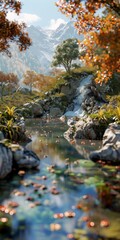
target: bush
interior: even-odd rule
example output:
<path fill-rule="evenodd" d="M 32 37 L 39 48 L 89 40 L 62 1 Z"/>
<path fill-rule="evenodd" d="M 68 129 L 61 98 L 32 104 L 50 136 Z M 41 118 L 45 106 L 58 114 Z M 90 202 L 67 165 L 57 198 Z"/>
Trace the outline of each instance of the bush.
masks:
<path fill-rule="evenodd" d="M 20 130 L 20 128 L 21 127 L 17 126 L 16 122 L 18 118 L 18 116 L 15 111 L 15 107 L 10 108 L 7 106 L 5 111 L 2 114 L 0 111 L 0 131 L 2 131 L 6 139 L 7 138 L 11 140 L 14 140 L 16 134 L 18 134 Z"/>
<path fill-rule="evenodd" d="M 107 125 L 112 122 L 116 122 L 120 123 L 120 96 L 115 96 L 111 98 L 110 99 L 110 95 L 108 98 L 110 101 L 108 105 L 106 104 L 102 107 L 101 108 L 97 113 L 91 114 L 91 117 L 96 120 L 98 121 L 103 125 Z"/>

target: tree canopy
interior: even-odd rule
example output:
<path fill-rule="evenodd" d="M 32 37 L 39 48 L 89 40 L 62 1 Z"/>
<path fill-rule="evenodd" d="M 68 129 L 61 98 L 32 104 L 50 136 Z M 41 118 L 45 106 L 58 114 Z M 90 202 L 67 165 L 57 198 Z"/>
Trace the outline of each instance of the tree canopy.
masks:
<path fill-rule="evenodd" d="M 0 72 L 0 91 L 1 99 L 3 99 L 4 91 L 6 88 L 7 92 L 10 90 L 14 90 L 18 85 L 19 80 L 17 76 L 18 75 L 13 74 L 15 73 L 10 73 L 6 74 L 1 71 Z"/>
<path fill-rule="evenodd" d="M 83 41 L 81 46 L 87 51 L 83 59 L 87 64 L 91 65 L 96 66 L 97 72 L 96 81 L 100 83 L 105 82 L 111 77 L 114 72 L 120 72 L 120 14 L 120 0 L 85 0 L 87 1 L 81 0 L 60 0 L 56 3 L 62 13 L 75 19 L 75 26 L 77 29 L 79 34 L 83 33 L 85 37 L 84 41 Z"/>
<path fill-rule="evenodd" d="M 73 60 L 76 60 L 79 56 L 79 49 L 78 40 L 74 38 L 73 39 L 69 39 L 65 40 L 59 45 L 57 47 L 55 51 L 55 53 L 53 57 L 52 66 L 60 66 L 62 65 L 68 73 L 69 72 L 70 72 L 72 65 Z"/>
<path fill-rule="evenodd" d="M 9 21 L 7 17 L 8 10 L 9 11 L 15 12 L 18 16 L 19 14 L 22 6 L 20 1 L 14 0 L 0 0 L 0 52 L 5 52 L 10 55 L 10 49 L 9 51 L 10 43 L 11 42 L 16 42 L 19 47 L 19 49 L 20 51 L 25 50 L 31 45 L 31 41 L 29 37 L 27 32 L 24 31 L 25 27 L 26 27 L 24 23 L 19 24 L 18 22 L 14 21 Z"/>

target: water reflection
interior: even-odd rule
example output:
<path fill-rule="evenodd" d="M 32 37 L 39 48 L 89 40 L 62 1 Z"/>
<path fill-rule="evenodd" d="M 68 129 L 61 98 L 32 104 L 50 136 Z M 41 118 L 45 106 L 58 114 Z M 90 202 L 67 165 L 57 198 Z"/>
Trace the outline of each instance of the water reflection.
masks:
<path fill-rule="evenodd" d="M 66 127 L 63 123 L 55 121 L 47 123 L 37 120 L 33 122 L 31 120 L 27 122 L 28 133 L 32 136 L 33 141 L 28 144 L 27 148 L 34 150 L 39 156 L 41 160 L 39 169 L 32 171 L 27 171 L 23 176 L 18 176 L 16 172 L 7 180 L 1 181 L 0 188 L 1 195 L 0 200 L 1 205 L 8 206 L 10 201 L 19 203 L 19 206 L 15 209 L 17 214 L 8 217 L 10 218 L 8 231 L 6 231 L 7 227 L 6 225 L 4 229 L 0 222 L 0 240 L 46 240 L 49 236 L 49 240 L 59 239 L 63 240 L 67 239 L 68 234 L 74 234 L 74 239 L 79 240 L 97 240 L 101 239 L 106 240 L 119 239 L 120 233 L 120 222 L 119 211 L 120 207 L 119 194 L 119 170 L 114 167 L 106 166 L 101 166 L 91 162 L 90 160 L 86 160 L 90 151 L 99 147 L 99 142 L 82 141 L 74 142 L 73 141 L 71 146 L 63 137 L 63 133 L 66 129 Z M 51 230 L 51 224 L 58 224 L 59 230 Z M 55 218 L 54 215 L 62 212 L 64 218 Z M 108 221 L 108 227 L 101 226 L 101 221 Z M 75 217 L 66 217 L 66 213 L 74 213 Z M 6 213 L 0 211 L 0 219 L 6 216 Z"/>
<path fill-rule="evenodd" d="M 64 160 L 69 157 L 70 161 L 72 161 L 78 159 L 88 159 L 90 151 L 92 151 L 100 146 L 100 142 L 98 141 L 91 141 L 87 140 L 85 141 L 81 140 L 77 140 L 73 142 L 72 141 L 70 145 L 63 137 L 63 132 L 65 132 L 67 128 L 67 126 L 63 123 L 57 120 L 55 121 L 57 122 L 50 122 L 46 124 L 44 121 L 36 120 L 36 124 L 32 126 L 32 131 L 31 128 L 31 121 L 27 123 L 29 124 L 28 130 L 30 127 L 30 132 L 32 140 L 33 141 L 26 146 L 31 149 L 32 148 L 38 154 L 40 158 L 44 158 L 45 153 L 51 157 L 52 161 L 54 158 L 56 163 L 57 162 L 57 158 L 59 158 L 59 160 Z"/>

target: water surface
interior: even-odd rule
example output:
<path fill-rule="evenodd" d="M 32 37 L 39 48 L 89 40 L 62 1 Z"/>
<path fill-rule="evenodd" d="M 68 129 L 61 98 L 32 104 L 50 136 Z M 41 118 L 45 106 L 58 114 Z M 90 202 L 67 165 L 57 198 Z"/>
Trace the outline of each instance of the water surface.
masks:
<path fill-rule="evenodd" d="M 12 207 L 16 212 L 13 216 L 6 213 L 0 213 L 1 218 L 6 217 L 10 220 L 6 223 L 0 225 L 0 240 L 45 240 L 49 238 L 49 240 L 63 240 L 67 239 L 90 240 L 113 240 L 120 239 L 120 217 L 119 212 L 120 208 L 119 168 L 94 163 L 88 160 L 89 152 L 100 147 L 101 143 L 97 141 L 88 141 L 80 140 L 76 142 L 71 140 L 71 144 L 64 139 L 63 134 L 67 127 L 65 124 L 57 120 L 48 122 L 48 121 L 36 119 L 36 120 L 27 120 L 27 132 L 31 137 L 33 141 L 26 145 L 28 149 L 33 149 L 41 159 L 39 169 L 23 172 L 22 177 L 20 172 L 16 172 L 6 180 L 1 181 L 0 188 L 0 201 L 1 205 L 9 206 L 11 201 L 19 204 L 18 208 Z M 103 221 L 107 221 L 108 227 L 102 226 Z M 90 223 L 94 223 L 92 227 Z M 73 234 L 74 236 L 68 234 Z"/>

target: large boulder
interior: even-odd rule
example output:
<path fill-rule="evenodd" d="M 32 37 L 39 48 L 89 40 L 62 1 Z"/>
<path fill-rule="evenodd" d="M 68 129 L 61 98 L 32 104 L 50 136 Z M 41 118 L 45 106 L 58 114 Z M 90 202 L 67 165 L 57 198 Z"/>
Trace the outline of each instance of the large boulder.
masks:
<path fill-rule="evenodd" d="M 36 102 L 38 101 L 35 102 L 27 103 L 23 105 L 26 110 L 28 110 L 26 111 L 30 113 L 29 114 L 33 117 L 39 117 L 43 115 L 43 109 L 40 103 L 41 102 Z"/>
<path fill-rule="evenodd" d="M 50 110 L 50 116 L 53 117 L 59 117 L 63 114 L 62 110 L 58 107 L 51 107 Z"/>
<path fill-rule="evenodd" d="M 19 145 L 17 144 L 8 144 L 8 142 L 2 141 L 4 142 L 0 142 L 0 179 L 2 179 L 6 177 L 12 170 L 13 167 L 17 169 L 21 168 L 25 168 L 29 169 L 38 167 L 40 163 L 40 160 L 37 155 L 33 152 L 29 150 L 25 149 Z"/>
<path fill-rule="evenodd" d="M 1 142 L 0 145 L 0 179 L 5 178 L 12 170 L 13 161 L 12 161 L 13 159 L 13 155 L 11 150 L 3 144 Z"/>
<path fill-rule="evenodd" d="M 102 160 L 108 163 L 116 164 L 120 164 L 120 125 L 116 124 L 117 123 L 111 123 L 113 124 L 109 124 L 109 125 L 103 136 L 102 147 L 101 149 L 97 151 L 91 152 L 90 157 L 91 160 L 95 161 Z"/>
<path fill-rule="evenodd" d="M 21 147 L 21 148 L 15 151 L 13 151 L 13 157 L 14 165 L 18 168 L 25 168 L 29 169 L 38 167 L 40 163 L 40 160 L 36 154 L 32 151 L 25 149 Z"/>
<path fill-rule="evenodd" d="M 84 117 L 80 119 L 75 118 L 75 121 L 74 119 L 70 119 L 68 122 L 70 127 L 69 128 L 65 133 L 64 135 L 67 140 L 74 139 L 84 139 L 97 140 L 102 138 L 104 132 L 104 128 L 102 127 L 101 129 L 101 127 L 97 121 L 95 121 L 89 117 L 88 116 L 84 116 Z"/>

